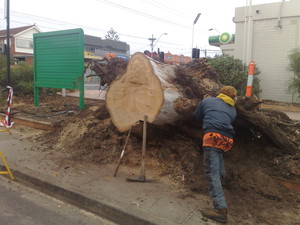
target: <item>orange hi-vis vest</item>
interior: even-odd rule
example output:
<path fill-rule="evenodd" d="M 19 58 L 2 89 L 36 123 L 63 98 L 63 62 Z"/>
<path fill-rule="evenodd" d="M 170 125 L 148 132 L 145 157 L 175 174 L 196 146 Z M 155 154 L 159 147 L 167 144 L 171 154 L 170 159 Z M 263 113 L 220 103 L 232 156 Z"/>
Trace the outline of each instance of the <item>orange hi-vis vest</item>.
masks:
<path fill-rule="evenodd" d="M 212 132 L 209 132 L 205 134 L 203 138 L 203 147 L 212 147 L 220 149 L 225 151 L 229 151 L 232 148 L 233 144 L 233 139 L 231 138 L 229 138 L 220 134 Z"/>

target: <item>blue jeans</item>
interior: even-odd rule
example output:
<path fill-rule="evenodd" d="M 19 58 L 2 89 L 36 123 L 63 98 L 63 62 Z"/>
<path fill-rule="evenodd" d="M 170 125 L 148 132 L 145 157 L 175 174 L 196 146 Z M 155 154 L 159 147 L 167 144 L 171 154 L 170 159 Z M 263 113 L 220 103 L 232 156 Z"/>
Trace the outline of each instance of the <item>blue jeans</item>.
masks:
<path fill-rule="evenodd" d="M 211 147 L 203 147 L 204 162 L 205 170 L 205 176 L 208 183 L 208 189 L 209 195 L 212 199 L 213 203 L 213 207 L 216 209 L 222 209 L 227 208 L 227 206 L 223 191 L 221 182 L 220 177 L 224 175 L 225 173 L 223 155 L 223 150 Z"/>

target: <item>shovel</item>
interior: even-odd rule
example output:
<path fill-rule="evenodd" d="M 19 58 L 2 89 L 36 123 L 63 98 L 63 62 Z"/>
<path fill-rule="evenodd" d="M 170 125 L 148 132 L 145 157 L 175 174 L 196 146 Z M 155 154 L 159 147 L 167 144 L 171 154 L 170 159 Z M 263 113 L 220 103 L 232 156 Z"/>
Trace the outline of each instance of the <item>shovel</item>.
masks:
<path fill-rule="evenodd" d="M 132 127 L 131 127 L 128 133 L 125 144 L 121 152 L 120 158 L 119 159 L 118 164 L 115 170 L 115 172 L 113 176 L 116 177 L 116 175 L 118 171 L 120 165 L 125 152 L 125 150 L 127 146 L 129 139 L 131 133 Z"/>
<path fill-rule="evenodd" d="M 146 182 L 145 169 L 145 161 L 146 143 L 146 139 L 147 121 L 147 117 L 148 116 L 144 115 L 143 128 L 143 133 L 142 148 L 142 152 L 141 167 L 140 176 L 136 179 L 131 178 L 127 178 L 125 179 L 129 182 Z"/>

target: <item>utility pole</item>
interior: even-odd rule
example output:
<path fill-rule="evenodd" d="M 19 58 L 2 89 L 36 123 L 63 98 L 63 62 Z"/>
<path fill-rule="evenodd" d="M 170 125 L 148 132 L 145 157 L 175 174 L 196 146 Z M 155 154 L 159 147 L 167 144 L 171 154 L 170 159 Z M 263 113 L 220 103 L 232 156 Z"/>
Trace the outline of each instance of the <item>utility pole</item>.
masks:
<path fill-rule="evenodd" d="M 151 58 L 153 58 L 153 51 L 154 45 L 153 45 L 155 40 L 157 39 L 153 37 L 153 33 L 152 35 L 152 38 L 149 38 L 147 39 L 151 41 L 150 47 L 151 45 Z"/>
<path fill-rule="evenodd" d="M 5 51 L 7 56 L 7 85 L 10 86 L 10 6 L 9 0 L 6 0 L 6 17 L 7 29 L 6 33 L 7 35 L 6 47 Z"/>
<path fill-rule="evenodd" d="M 11 84 L 10 75 L 10 4 L 9 0 L 6 0 L 6 15 L 7 29 L 6 33 L 7 33 L 6 49 L 7 61 L 7 79 L 8 97 L 10 93 L 10 82 Z M 9 127 L 11 125 L 10 114 L 11 116 L 11 112 L 10 110 L 7 121 Z M 8 108 L 10 108 L 10 103 L 8 100 Z"/>

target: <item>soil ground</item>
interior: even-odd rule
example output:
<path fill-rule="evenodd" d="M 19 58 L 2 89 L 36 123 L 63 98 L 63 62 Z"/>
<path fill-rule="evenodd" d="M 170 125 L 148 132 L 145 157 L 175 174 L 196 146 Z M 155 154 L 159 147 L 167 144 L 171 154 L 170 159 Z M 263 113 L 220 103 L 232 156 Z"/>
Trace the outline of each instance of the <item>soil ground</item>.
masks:
<path fill-rule="evenodd" d="M 299 186 L 293 184 L 300 183 L 300 156 L 299 152 L 293 155 L 279 149 L 263 137 L 241 130 L 237 130 L 237 135 L 233 149 L 224 155 L 225 159 L 226 173 L 224 191 L 229 207 L 229 212 L 232 217 L 235 225 L 270 224 L 293 225 L 300 224 L 300 197 Z M 57 96 L 41 96 L 39 108 L 33 106 L 33 97 L 14 97 L 12 111 L 13 117 L 19 116 L 50 123 L 56 127 L 57 131 L 43 131 L 31 129 L 24 137 L 40 144 L 41 148 L 36 151 L 48 151 L 52 158 L 59 163 L 67 162 L 76 164 L 81 163 L 95 164 L 99 166 L 106 164 L 117 164 L 122 149 L 126 140 L 127 132 L 121 134 L 112 123 L 103 101 L 95 100 L 86 100 L 86 109 L 78 112 L 78 99 L 74 97 L 65 97 Z M 147 170 L 157 170 L 164 181 L 172 183 L 186 191 L 186 196 L 191 196 L 199 194 L 207 194 L 207 186 L 203 174 L 202 152 L 199 140 L 191 138 L 181 131 L 173 127 L 165 127 L 161 129 L 150 125 L 148 126 L 146 162 Z M 140 165 L 142 140 L 141 139 L 142 124 L 134 128 L 127 147 L 122 163 L 128 166 L 135 166 Z M 274 109 L 281 103 L 269 102 L 265 106 Z M 7 107 L 4 105 L 0 108 L 5 112 Z M 291 109 L 291 105 L 283 104 L 286 108 Z M 292 104 L 295 108 L 300 109 L 300 105 Z"/>

